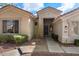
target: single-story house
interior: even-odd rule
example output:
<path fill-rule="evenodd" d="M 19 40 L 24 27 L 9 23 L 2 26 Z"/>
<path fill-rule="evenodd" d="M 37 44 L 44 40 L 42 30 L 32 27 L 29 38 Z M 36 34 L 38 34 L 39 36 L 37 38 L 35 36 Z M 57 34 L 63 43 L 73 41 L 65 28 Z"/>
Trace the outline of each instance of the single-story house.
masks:
<path fill-rule="evenodd" d="M 11 5 L 9 5 L 2 7 L 0 10 L 0 34 L 9 34 L 7 33 L 12 34 L 18 33 L 21 34 L 26 34 L 30 37 L 28 38 L 31 39 L 34 37 L 38 38 L 51 37 L 52 32 L 53 33 L 58 35 L 58 38 L 59 42 L 64 43 L 73 44 L 75 39 L 78 39 L 79 37 L 79 10 L 78 8 L 70 12 L 66 13 L 62 15 L 61 14 L 62 11 L 58 10 L 54 8 L 50 7 L 45 8 L 38 11 L 37 12 L 37 16 L 36 16 L 29 12 L 16 7 Z"/>
<path fill-rule="evenodd" d="M 33 35 L 34 27 L 33 22 L 34 24 L 33 20 L 34 22 L 35 16 L 31 13 L 29 12 L 16 7 L 11 5 L 9 5 L 2 7 L 0 10 L 0 34 L 10 34 L 17 33 L 22 34 L 26 34 L 30 37 L 28 38 L 31 39 Z"/>

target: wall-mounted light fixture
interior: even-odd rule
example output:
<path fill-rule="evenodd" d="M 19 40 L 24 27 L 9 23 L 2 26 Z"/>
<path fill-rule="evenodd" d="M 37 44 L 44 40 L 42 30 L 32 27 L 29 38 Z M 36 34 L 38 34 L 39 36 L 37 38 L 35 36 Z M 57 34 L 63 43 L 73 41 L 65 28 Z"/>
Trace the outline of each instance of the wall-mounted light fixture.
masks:
<path fill-rule="evenodd" d="M 30 22 L 30 18 L 28 21 Z"/>
<path fill-rule="evenodd" d="M 36 25 L 39 23 L 35 22 L 35 26 Z"/>
<path fill-rule="evenodd" d="M 67 26 L 64 27 L 67 28 Z"/>

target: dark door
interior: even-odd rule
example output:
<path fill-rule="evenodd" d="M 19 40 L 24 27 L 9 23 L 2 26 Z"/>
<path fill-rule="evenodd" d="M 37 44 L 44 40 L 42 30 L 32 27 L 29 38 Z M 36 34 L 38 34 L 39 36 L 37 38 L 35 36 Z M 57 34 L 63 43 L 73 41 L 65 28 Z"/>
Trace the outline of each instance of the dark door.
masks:
<path fill-rule="evenodd" d="M 53 18 L 44 18 L 43 21 L 44 27 L 43 28 L 44 36 L 49 36 L 50 34 L 50 26 L 53 20 Z"/>
<path fill-rule="evenodd" d="M 44 25 L 44 36 L 47 36 L 48 34 L 48 26 L 46 25 Z"/>

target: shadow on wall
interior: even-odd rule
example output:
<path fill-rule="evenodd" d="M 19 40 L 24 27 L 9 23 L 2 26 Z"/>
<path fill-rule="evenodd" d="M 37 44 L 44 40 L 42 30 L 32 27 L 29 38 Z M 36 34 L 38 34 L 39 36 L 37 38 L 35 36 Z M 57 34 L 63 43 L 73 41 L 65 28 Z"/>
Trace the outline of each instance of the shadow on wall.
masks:
<path fill-rule="evenodd" d="M 54 40 L 57 41 L 58 41 L 58 35 L 53 33 L 51 34 L 53 35 L 51 35 Z"/>

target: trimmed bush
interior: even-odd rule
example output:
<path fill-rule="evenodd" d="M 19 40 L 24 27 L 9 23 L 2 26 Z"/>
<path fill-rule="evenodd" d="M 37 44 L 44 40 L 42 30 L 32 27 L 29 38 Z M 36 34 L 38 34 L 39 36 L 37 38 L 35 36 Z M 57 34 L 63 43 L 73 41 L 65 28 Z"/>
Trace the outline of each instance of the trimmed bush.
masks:
<path fill-rule="evenodd" d="M 9 38 L 8 39 L 8 35 L 0 35 L 0 43 L 6 43 Z"/>
<path fill-rule="evenodd" d="M 24 34 L 20 35 L 22 34 L 16 34 L 12 35 L 0 35 L 0 43 L 11 43 L 22 44 L 28 40 L 28 36 L 26 35 L 22 35 Z"/>
<path fill-rule="evenodd" d="M 21 44 L 27 41 L 28 36 L 26 35 L 14 35 L 14 40 L 16 44 Z"/>
<path fill-rule="evenodd" d="M 76 46 L 79 46 L 79 39 L 75 39 L 74 43 L 75 43 Z"/>
<path fill-rule="evenodd" d="M 7 43 L 15 43 L 13 35 L 8 35 L 8 38 Z"/>

